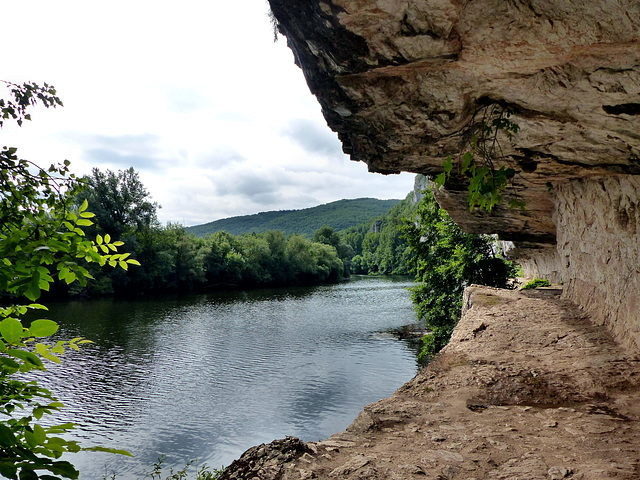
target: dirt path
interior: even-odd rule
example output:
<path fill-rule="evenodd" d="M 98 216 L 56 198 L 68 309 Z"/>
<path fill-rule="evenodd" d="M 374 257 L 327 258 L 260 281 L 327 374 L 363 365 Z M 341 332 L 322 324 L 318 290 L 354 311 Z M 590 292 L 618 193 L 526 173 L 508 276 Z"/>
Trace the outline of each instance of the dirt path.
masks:
<path fill-rule="evenodd" d="M 431 480 L 564 479 L 640 479 L 640 358 L 618 347 L 603 327 L 594 326 L 575 306 L 560 299 L 558 290 L 537 290 L 526 293 L 473 286 L 465 294 L 467 310 L 448 345 L 431 364 L 389 398 L 367 406 L 350 427 L 322 442 L 303 443 L 293 437 L 252 448 L 227 469 L 224 479 L 298 480 L 309 479 L 427 479 Z"/>

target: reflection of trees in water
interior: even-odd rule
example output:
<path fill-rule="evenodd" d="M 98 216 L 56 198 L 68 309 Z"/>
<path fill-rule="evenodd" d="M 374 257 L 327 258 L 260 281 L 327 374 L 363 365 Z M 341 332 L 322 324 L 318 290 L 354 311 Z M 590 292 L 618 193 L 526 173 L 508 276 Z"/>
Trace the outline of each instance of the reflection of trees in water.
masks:
<path fill-rule="evenodd" d="M 365 404 L 387 395 L 415 373 L 415 360 L 404 344 L 389 338 L 377 339 L 375 333 L 413 321 L 413 310 L 406 287 L 409 283 L 366 277 L 335 285 L 287 289 L 220 292 L 215 294 L 119 301 L 108 299 L 54 304 L 51 317 L 61 322 L 63 336 L 83 336 L 97 341 L 78 355 L 70 356 L 52 377 L 64 378 L 72 387 L 63 395 L 69 417 L 81 420 L 80 434 L 92 442 L 106 443 L 135 452 L 135 460 L 115 459 L 113 465 L 147 465 L 161 453 L 170 454 L 167 465 L 184 463 L 187 458 L 213 459 L 217 466 L 223 457 L 229 461 L 254 443 L 288 435 L 299 435 L 315 441 L 347 426 Z"/>

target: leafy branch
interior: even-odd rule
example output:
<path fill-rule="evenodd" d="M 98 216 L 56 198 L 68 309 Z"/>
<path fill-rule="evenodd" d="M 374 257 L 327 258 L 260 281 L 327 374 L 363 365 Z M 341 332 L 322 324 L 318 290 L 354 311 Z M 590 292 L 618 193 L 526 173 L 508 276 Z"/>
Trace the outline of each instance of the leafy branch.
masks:
<path fill-rule="evenodd" d="M 500 136 L 504 135 L 510 142 L 519 130 L 519 125 L 510 119 L 514 113 L 498 104 L 492 104 L 477 111 L 470 123 L 471 141 L 468 150 L 463 153 L 455 160 L 449 155 L 443 163 L 444 171 L 436 177 L 435 182 L 438 188 L 444 186 L 453 174 L 466 177 L 469 182 L 468 190 L 469 192 L 468 201 L 471 211 L 477 206 L 490 212 L 497 205 L 501 204 L 503 200 L 503 193 L 509 188 L 516 189 L 513 185 L 513 179 L 517 173 L 515 169 L 504 165 L 509 163 L 508 158 L 503 152 L 500 142 Z M 525 209 L 525 203 L 515 195 L 508 202 L 510 208 Z M 481 111 L 482 116 L 480 120 L 476 122 L 476 118 Z"/>
<path fill-rule="evenodd" d="M 116 251 L 122 243 L 100 237 L 93 241 L 87 239 L 82 228 L 92 226 L 94 214 L 87 211 L 88 202 L 76 207 L 72 201 L 81 186 L 69 169 L 68 161 L 45 170 L 26 160 L 18 159 L 16 147 L 5 147 L 0 152 L 0 294 L 12 298 L 25 297 L 34 303 L 56 278 L 69 284 L 77 281 L 84 285 L 91 276 L 84 265 L 93 262 L 127 269 L 129 264 L 140 265 L 136 261 Z M 25 380 L 21 375 L 32 370 L 45 370 L 45 361 L 58 363 L 65 349 L 78 350 L 87 340 L 77 338 L 48 343 L 46 339 L 56 333 L 59 325 L 48 319 L 33 320 L 27 328 L 19 318 L 30 310 L 47 308 L 39 304 L 32 303 L 27 305 L 10 305 L 0 309 L 0 476 L 14 480 L 78 478 L 79 473 L 71 463 L 59 459 L 66 452 L 76 452 L 82 449 L 127 454 L 126 452 L 98 447 L 82 448 L 76 443 L 60 436 L 74 428 L 73 422 L 44 427 L 38 423 L 44 415 L 52 414 L 64 406 L 47 390 L 34 381 Z M 1 81 L 11 88 L 11 100 L 0 99 L 0 127 L 8 120 L 14 120 L 20 125 L 31 118 L 27 111 L 28 107 L 41 103 L 48 107 L 62 104 L 51 86 L 40 87 L 32 82 L 21 85 Z"/>
<path fill-rule="evenodd" d="M 0 79 L 0 83 L 5 84 L 10 90 L 12 98 L 7 100 L 0 98 L 0 127 L 4 126 L 4 121 L 8 119 L 16 120 L 20 127 L 24 120 L 31 120 L 31 116 L 26 111 L 28 107 L 37 105 L 39 102 L 47 108 L 59 106 L 63 105 L 54 87 L 45 83 L 41 86 L 31 82 L 27 82 L 22 84 L 18 84 Z"/>

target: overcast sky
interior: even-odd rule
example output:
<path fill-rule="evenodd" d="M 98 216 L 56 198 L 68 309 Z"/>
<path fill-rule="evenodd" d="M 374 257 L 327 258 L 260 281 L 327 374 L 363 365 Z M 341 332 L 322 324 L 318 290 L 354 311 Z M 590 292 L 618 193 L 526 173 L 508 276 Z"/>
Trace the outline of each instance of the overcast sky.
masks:
<path fill-rule="evenodd" d="M 36 109 L 22 128 L 4 126 L 3 145 L 17 146 L 20 156 L 44 165 L 69 158 L 75 174 L 88 174 L 93 167 L 116 170 L 134 166 L 155 201 L 162 205 L 159 215 L 162 222 L 172 221 L 193 225 L 227 217 L 271 210 L 306 208 L 346 197 L 404 198 L 413 185 L 413 174 L 384 176 L 367 172 L 366 164 L 352 161 L 343 153 L 336 135 L 327 127 L 319 107 L 283 38 L 274 44 L 266 0 L 188 0 L 176 1 L 109 0 L 1 2 L 3 47 L 1 79 L 15 82 L 32 81 L 54 85 L 65 106 L 55 110 Z"/>

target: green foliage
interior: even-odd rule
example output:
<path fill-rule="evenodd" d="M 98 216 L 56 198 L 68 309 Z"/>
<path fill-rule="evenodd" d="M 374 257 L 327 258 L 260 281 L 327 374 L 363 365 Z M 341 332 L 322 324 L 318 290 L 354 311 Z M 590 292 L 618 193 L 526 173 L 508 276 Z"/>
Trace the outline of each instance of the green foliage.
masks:
<path fill-rule="evenodd" d="M 480 284 L 503 288 L 507 287 L 514 270 L 513 265 L 495 254 L 491 236 L 465 234 L 438 205 L 430 191 L 424 191 L 424 197 L 414 217 L 405 223 L 403 231 L 412 253 L 409 262 L 419 284 L 412 289 L 412 297 L 418 317 L 423 321 L 430 332 L 424 340 L 423 356 L 432 356 L 446 344 L 461 315 L 463 289 L 470 284 Z"/>
<path fill-rule="evenodd" d="M 354 256 L 355 253 L 351 245 L 347 244 L 341 236 L 330 227 L 324 225 L 314 233 L 312 240 L 313 242 L 328 245 L 334 248 L 339 258 L 344 265 L 344 276 L 348 277 L 350 272 L 351 260 Z"/>
<path fill-rule="evenodd" d="M 96 280 L 86 286 L 75 286 L 69 289 L 70 294 L 97 295 L 107 294 L 128 295 L 144 292 L 186 292 L 228 287 L 257 287 L 312 284 L 337 280 L 348 272 L 348 265 L 353 252 L 330 227 L 323 226 L 315 233 L 314 242 L 301 235 L 288 235 L 279 231 L 269 231 L 262 234 L 235 235 L 222 231 L 201 237 L 188 233 L 187 229 L 177 224 L 160 225 L 155 221 L 157 205 L 152 202 L 134 170 L 103 173 L 95 168 L 85 190 L 75 201 L 87 200 L 89 208 L 102 213 L 96 214 L 96 232 L 116 231 L 121 234 L 132 254 L 141 264 L 140 268 L 108 271 L 96 267 L 89 270 Z M 99 241 L 109 237 L 109 233 L 97 237 Z"/>
<path fill-rule="evenodd" d="M 6 99 L 0 98 L 0 128 L 4 126 L 4 121 L 8 119 L 16 121 L 19 126 L 22 126 L 24 120 L 31 120 L 30 114 L 27 113 L 27 108 L 34 106 L 40 103 L 47 108 L 51 107 L 62 106 L 61 100 L 57 97 L 55 88 L 45 83 L 42 87 L 32 82 L 17 84 L 11 82 L 0 80 L 1 83 L 10 88 L 10 98 Z"/>
<path fill-rule="evenodd" d="M 29 162 L 18 158 L 16 148 L 5 147 L 0 155 L 0 293 L 12 300 L 24 297 L 33 302 L 40 297 L 42 291 L 47 291 L 56 279 L 68 285 L 77 282 L 84 285 L 91 276 L 86 264 L 119 266 L 123 268 L 136 263 L 128 254 L 119 254 L 117 248 L 123 242 L 112 242 L 110 238 L 98 238 L 96 242 L 87 240 L 83 228 L 91 227 L 94 215 L 87 210 L 87 201 L 74 209 L 71 200 L 80 187 L 68 170 L 69 162 L 44 170 Z M 0 309 L 0 475 L 10 479 L 41 479 L 78 478 L 78 473 L 71 463 L 58 459 L 66 452 L 78 452 L 81 448 L 77 443 L 61 437 L 75 426 L 69 423 L 44 427 L 39 423 L 44 415 L 50 415 L 63 406 L 48 390 L 32 380 L 25 380 L 22 375 L 33 370 L 46 370 L 45 361 L 58 363 L 66 349 L 78 350 L 80 345 L 87 342 L 81 338 L 51 342 L 50 337 L 57 332 L 57 323 L 46 319 L 38 319 L 25 326 L 20 318 L 30 310 L 47 310 L 43 305 L 32 303 L 25 305 L 8 305 Z M 4 82 L 11 87 L 12 100 L 0 100 L 2 120 L 13 119 L 19 123 L 30 118 L 26 108 L 39 102 L 48 107 L 62 104 L 55 96 L 55 89 L 46 85 L 43 89 L 34 84 L 16 85 Z M 113 451 L 100 447 L 92 447 L 105 451 Z"/>
<path fill-rule="evenodd" d="M 524 275 L 524 271 L 521 265 L 516 265 L 516 268 L 514 274 L 515 277 L 523 277 Z"/>
<path fill-rule="evenodd" d="M 77 195 L 76 202 L 81 204 L 85 199 L 90 206 L 90 210 L 95 213 L 99 232 L 119 237 L 131 229 L 149 227 L 158 224 L 157 215 L 158 204 L 149 200 L 149 194 L 140 180 L 137 172 L 132 168 L 115 172 L 108 170 L 102 172 L 98 168 L 94 168 L 91 175 L 83 177 L 86 188 Z"/>
<path fill-rule="evenodd" d="M 369 198 L 342 200 L 306 209 L 263 212 L 253 215 L 240 216 L 219 220 L 205 224 L 186 228 L 187 232 L 203 237 L 218 231 L 224 231 L 236 235 L 255 233 L 264 233 L 275 230 L 283 231 L 287 235 L 295 233 L 311 238 L 315 231 L 323 226 L 329 226 L 337 232 L 361 223 L 369 221 L 389 211 L 400 200 L 381 200 Z"/>
<path fill-rule="evenodd" d="M 351 260 L 351 272 L 359 274 L 407 274 L 409 270 L 407 264 L 410 253 L 407 243 L 401 233 L 400 229 L 406 218 L 412 215 L 416 208 L 412 201 L 413 195 L 409 194 L 405 199 L 394 206 L 384 215 L 376 219 L 350 228 L 341 232 L 340 235 L 346 244 L 350 245 L 355 255 Z"/>
<path fill-rule="evenodd" d="M 548 280 L 544 279 L 535 279 L 525 284 L 522 288 L 522 290 L 529 289 L 533 289 L 541 287 L 547 287 L 551 286 L 551 284 Z"/>
<path fill-rule="evenodd" d="M 519 130 L 519 126 L 510 119 L 512 112 L 495 103 L 479 110 L 482 114 L 482 118 L 477 122 L 474 117 L 471 123 L 471 140 L 470 149 L 455 160 L 448 156 L 443 165 L 444 171 L 436 177 L 435 182 L 438 187 L 444 186 L 453 176 L 466 178 L 468 182 L 468 201 L 471 211 L 477 206 L 490 212 L 497 205 L 502 204 L 504 192 L 510 187 L 514 187 L 512 181 L 516 174 L 516 170 L 508 166 L 498 164 L 508 162 L 500 147 L 500 136 L 504 135 L 510 141 Z M 525 208 L 525 204 L 515 196 L 511 196 L 508 203 L 510 208 Z"/>

